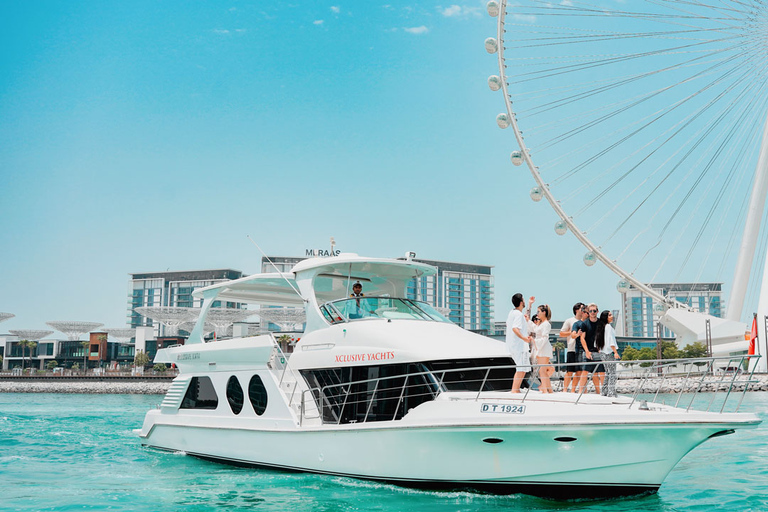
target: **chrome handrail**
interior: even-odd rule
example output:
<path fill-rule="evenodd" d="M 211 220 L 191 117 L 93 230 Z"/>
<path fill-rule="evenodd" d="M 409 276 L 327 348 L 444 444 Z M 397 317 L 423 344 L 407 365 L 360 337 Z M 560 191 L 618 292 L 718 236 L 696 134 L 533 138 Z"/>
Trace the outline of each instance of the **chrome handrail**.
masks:
<path fill-rule="evenodd" d="M 276 361 L 281 358 L 284 362 L 279 363 L 282 367 L 278 382 L 278 386 L 280 389 L 284 381 L 286 373 L 290 370 L 290 374 L 294 380 L 294 382 L 288 402 L 290 408 L 293 404 L 293 400 L 295 396 L 296 390 L 302 380 L 301 377 L 294 372 L 293 368 L 289 368 L 290 366 L 288 355 L 283 352 L 273 333 L 268 333 L 272 342 L 273 348 L 272 347 L 275 362 Z M 273 374 L 275 370 L 280 371 L 280 368 L 272 368 Z"/>
<path fill-rule="evenodd" d="M 350 405 L 362 415 L 363 406 L 365 411 L 363 422 L 369 422 L 374 402 L 397 400 L 391 420 L 396 420 L 407 392 L 414 391 L 408 397 L 419 398 L 429 396 L 428 401 L 436 399 L 440 394 L 453 391 L 472 391 L 474 402 L 483 399 L 483 393 L 499 393 L 498 384 L 511 382 L 516 365 L 494 365 L 445 369 L 412 371 L 401 374 L 326 385 L 321 388 L 302 391 L 301 417 L 306 417 L 306 391 L 318 391 L 312 394 L 318 415 L 312 419 L 329 415 L 333 423 L 340 424 L 344 419 L 344 412 Z M 736 408 L 738 410 L 750 385 L 758 381 L 754 380 L 754 366 L 745 379 L 738 379 L 741 372 L 735 372 L 731 379 L 725 380 L 727 372 L 717 375 L 716 361 L 728 361 L 726 368 L 743 367 L 745 362 L 761 356 L 745 356 L 627 361 L 601 361 L 616 365 L 615 374 L 636 373 L 634 368 L 626 368 L 627 362 L 631 365 L 640 364 L 643 370 L 637 379 L 629 406 L 633 407 L 643 392 L 653 393 L 653 398 L 646 401 L 652 403 L 657 401 L 665 385 L 674 388 L 664 392 L 678 395 L 673 406 L 678 407 L 683 394 L 692 393 L 692 398 L 685 410 L 691 410 L 697 394 L 707 385 L 715 383 L 712 394 L 705 410 L 709 411 L 724 386 L 725 394 L 719 413 L 723 413 L 733 391 L 743 384 L 742 394 Z M 589 388 L 595 389 L 592 380 L 595 372 L 591 371 L 587 374 L 587 384 L 580 387 L 580 392 L 572 404 L 578 405 Z M 449 380 L 448 376 L 470 371 L 483 373 L 482 378 Z M 509 398 L 523 401 L 530 400 L 531 384 L 521 398 L 512 394 Z M 582 366 L 582 363 L 555 363 L 559 371 L 570 366 Z M 397 392 L 397 396 L 382 396 L 381 389 Z M 530 364 L 533 374 L 541 367 L 553 365 Z M 507 372 L 499 376 L 491 376 L 492 371 Z M 680 383 L 670 381 L 673 377 L 682 379 Z M 675 369 L 680 369 L 685 372 L 676 376 Z M 488 399 L 500 400 L 497 394 Z M 361 391 L 351 391 L 357 385 Z M 490 382 L 491 390 L 484 391 Z M 358 422 L 359 417 L 347 421 Z"/>

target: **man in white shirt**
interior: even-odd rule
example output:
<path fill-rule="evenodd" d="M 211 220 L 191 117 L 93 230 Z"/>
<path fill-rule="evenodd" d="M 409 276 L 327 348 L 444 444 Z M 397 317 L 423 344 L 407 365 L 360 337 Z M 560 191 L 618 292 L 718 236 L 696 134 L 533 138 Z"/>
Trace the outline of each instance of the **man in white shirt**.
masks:
<path fill-rule="evenodd" d="M 528 328 L 527 323 L 522 312 L 525 304 L 522 294 L 518 293 L 512 296 L 512 301 L 514 309 L 509 314 L 506 325 L 507 329 L 506 336 L 506 341 L 507 347 L 516 365 L 516 369 L 513 380 L 512 393 L 519 393 L 521 384 L 526 373 L 531 370 L 530 361 L 530 344 L 533 338 L 528 335 Z"/>
<path fill-rule="evenodd" d="M 576 335 L 572 330 L 573 325 L 578 321 L 582 320 L 584 304 L 578 301 L 573 307 L 573 312 L 574 316 L 564 322 L 560 332 L 560 337 L 565 338 L 567 347 L 566 363 L 577 363 L 576 344 Z M 566 366 L 564 381 L 564 391 L 568 391 L 571 386 L 571 393 L 576 391 L 577 380 L 573 379 L 574 373 L 578 370 L 575 365 L 570 366 Z"/>

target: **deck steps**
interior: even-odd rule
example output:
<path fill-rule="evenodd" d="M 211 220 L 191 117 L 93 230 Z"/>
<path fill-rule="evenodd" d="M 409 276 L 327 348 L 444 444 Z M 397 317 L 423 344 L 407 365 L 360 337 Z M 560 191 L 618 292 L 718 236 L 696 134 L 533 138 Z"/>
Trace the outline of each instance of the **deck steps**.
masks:
<path fill-rule="evenodd" d="M 190 376 L 182 376 L 180 375 L 174 379 L 163 400 L 160 405 L 161 409 L 168 410 L 174 410 L 178 409 L 185 394 L 190 378 Z"/>

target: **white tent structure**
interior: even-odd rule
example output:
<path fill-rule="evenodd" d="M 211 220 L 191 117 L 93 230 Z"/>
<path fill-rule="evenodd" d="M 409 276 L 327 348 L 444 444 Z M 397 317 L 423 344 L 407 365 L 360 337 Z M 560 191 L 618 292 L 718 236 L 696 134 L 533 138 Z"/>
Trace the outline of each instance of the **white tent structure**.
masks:
<path fill-rule="evenodd" d="M 710 340 L 711 338 L 713 356 L 726 356 L 737 353 L 744 353 L 747 349 L 749 343 L 745 339 L 746 325 L 740 322 L 717 317 L 683 309 L 668 309 L 659 321 L 676 334 L 676 342 L 680 348 L 695 342 L 707 342 L 707 320 L 709 320 Z"/>

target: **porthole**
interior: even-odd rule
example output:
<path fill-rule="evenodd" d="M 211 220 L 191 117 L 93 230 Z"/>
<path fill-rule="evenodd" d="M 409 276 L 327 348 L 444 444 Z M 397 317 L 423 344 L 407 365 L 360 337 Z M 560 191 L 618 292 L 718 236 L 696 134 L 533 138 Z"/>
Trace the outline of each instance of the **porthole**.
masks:
<path fill-rule="evenodd" d="M 249 398 L 254 411 L 258 415 L 262 415 L 266 409 L 268 400 L 267 391 L 261 379 L 258 375 L 254 375 L 250 380 L 248 390 Z"/>
<path fill-rule="evenodd" d="M 238 380 L 235 376 L 231 376 L 228 381 L 226 391 L 227 400 L 232 411 L 236 415 L 240 413 L 243 407 L 244 401 L 244 396 L 242 388 Z"/>

